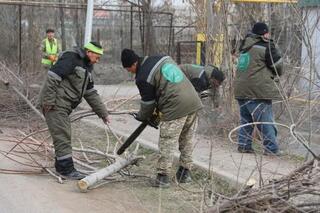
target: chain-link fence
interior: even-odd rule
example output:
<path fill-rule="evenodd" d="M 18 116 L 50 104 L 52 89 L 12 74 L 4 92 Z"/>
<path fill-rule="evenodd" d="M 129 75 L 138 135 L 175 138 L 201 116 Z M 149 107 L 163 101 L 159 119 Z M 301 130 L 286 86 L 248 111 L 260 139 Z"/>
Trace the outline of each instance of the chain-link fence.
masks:
<path fill-rule="evenodd" d="M 2 44 L 0 48 L 0 55 L 3 61 L 9 64 L 17 64 L 20 70 L 19 73 L 28 73 L 41 72 L 41 43 L 46 35 L 46 29 L 51 28 L 55 30 L 55 36 L 58 40 L 63 50 L 68 49 L 74 46 L 79 46 L 83 45 L 86 15 L 86 6 L 80 3 L 76 4 L 40 3 L 36 4 L 24 3 L 16 4 L 7 2 L 0 4 L 0 22 L 1 26 L 0 35 L 2 39 Z M 171 54 L 173 51 L 173 31 L 172 25 L 173 17 L 171 13 L 161 12 L 146 12 L 141 7 L 127 6 L 120 6 L 112 7 L 103 6 L 94 8 L 94 13 L 92 33 L 92 39 L 100 42 L 106 51 L 102 58 L 100 63 L 95 67 L 101 83 L 119 82 L 126 79 L 127 75 L 121 68 L 120 64 L 120 56 L 122 48 L 132 48 L 140 55 L 163 54 Z M 119 79 L 114 81 L 114 77 Z"/>

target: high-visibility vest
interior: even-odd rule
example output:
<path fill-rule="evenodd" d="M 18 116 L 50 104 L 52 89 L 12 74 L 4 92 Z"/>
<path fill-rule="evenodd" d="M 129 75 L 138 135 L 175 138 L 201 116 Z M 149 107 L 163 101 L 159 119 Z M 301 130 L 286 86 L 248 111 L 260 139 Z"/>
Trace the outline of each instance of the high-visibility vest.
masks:
<path fill-rule="evenodd" d="M 48 55 L 57 55 L 58 46 L 57 41 L 54 37 L 53 40 L 54 38 L 52 45 L 52 46 L 51 48 L 50 42 L 47 37 L 45 40 L 44 38 L 45 43 L 46 53 Z M 53 62 L 50 60 L 46 58 L 42 58 L 42 64 L 49 65 L 53 65 Z"/>

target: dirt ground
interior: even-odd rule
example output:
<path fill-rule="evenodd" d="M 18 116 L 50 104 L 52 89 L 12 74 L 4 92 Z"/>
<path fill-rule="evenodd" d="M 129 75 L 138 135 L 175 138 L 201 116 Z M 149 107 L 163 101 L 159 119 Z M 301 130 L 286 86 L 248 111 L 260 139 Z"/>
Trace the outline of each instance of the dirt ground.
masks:
<path fill-rule="evenodd" d="M 212 202 L 209 198 L 209 190 L 214 190 L 220 193 L 230 194 L 232 191 L 227 184 L 216 179 L 209 180 L 206 173 L 199 170 L 194 173 L 194 183 L 190 184 L 177 185 L 172 179 L 172 184 L 170 189 L 160 189 L 151 187 L 150 181 L 154 173 L 154 166 L 157 159 L 156 153 L 141 148 L 139 152 L 147 158 L 137 166 L 133 166 L 125 170 L 131 175 L 114 175 L 115 179 L 99 183 L 97 188 L 92 189 L 85 193 L 81 193 L 76 186 L 76 181 L 67 181 L 63 184 L 59 184 L 56 179 L 46 173 L 38 174 L 0 174 L 0 200 L 1 212 L 108 212 L 200 212 L 206 209 Z M 79 148 L 79 140 L 86 147 L 94 147 L 100 150 L 106 150 L 106 134 L 104 130 L 83 122 L 75 122 L 73 125 L 73 145 Z M 3 156 L 4 151 L 8 151 L 14 144 L 8 143 L 6 139 L 20 136 L 15 129 L 5 127 L 1 124 L 0 145 L 1 154 L 0 165 L 0 169 L 26 170 L 28 168 Z M 172 173 L 173 179 L 175 170 L 173 168 Z M 115 140 L 109 137 L 110 141 Z M 12 120 L 9 125 L 13 125 Z M 78 153 L 76 157 L 81 157 Z"/>
<path fill-rule="evenodd" d="M 152 188 L 149 183 L 155 172 L 154 168 L 157 158 L 157 154 L 149 150 L 140 148 L 138 153 L 147 157 L 137 166 L 132 166 L 121 174 L 114 175 L 113 180 L 99 183 L 98 187 L 90 190 L 86 193 L 80 193 L 76 186 L 76 181 L 68 181 L 60 185 L 53 177 L 44 172 L 40 174 L 4 174 L 4 169 L 23 170 L 30 169 L 16 163 L 4 156 L 5 152 L 9 150 L 14 145 L 6 140 L 9 138 L 14 139 L 22 137 L 19 133 L 18 128 L 28 133 L 46 126 L 44 122 L 37 119 L 28 107 L 24 107 L 30 111 L 16 110 L 21 114 L 11 114 L 10 109 L 0 120 L 0 172 L 0 212 L 187 212 L 204 212 L 214 201 L 214 197 L 210 196 L 214 192 L 226 195 L 230 195 L 235 192 L 227 183 L 213 177 L 209 178 L 208 173 L 197 169 L 193 171 L 194 183 L 185 185 L 177 185 L 173 179 L 176 168 L 176 163 L 172 170 L 172 184 L 170 189 L 162 189 Z M 224 114 L 204 111 L 199 117 L 203 119 L 199 122 L 198 133 L 214 135 L 213 160 L 212 164 L 217 166 L 217 170 L 234 172 L 234 166 L 239 162 L 255 164 L 241 171 L 250 170 L 256 166 L 255 158 L 251 156 L 243 156 L 234 152 L 232 144 L 225 143 L 228 131 L 234 127 L 227 125 L 235 122 L 228 121 L 226 126 L 217 124 L 211 120 L 221 121 Z M 73 146 L 80 147 L 80 142 L 83 146 L 111 152 L 115 139 L 111 136 L 107 137 L 105 128 L 85 122 L 73 122 Z M 101 94 L 110 95 L 114 98 L 127 98 L 137 92 L 133 90 L 125 84 L 119 90 L 119 86 L 101 88 Z M 201 137 L 193 155 L 207 164 L 211 159 L 206 159 L 209 155 L 208 146 Z M 134 120 L 127 114 L 126 116 L 111 116 L 113 125 L 118 124 L 125 129 L 136 128 L 136 124 L 130 121 Z M 272 169 L 276 165 L 277 173 L 289 168 L 287 160 L 266 158 Z M 134 99 L 128 105 L 116 108 L 117 110 L 138 109 L 139 101 Z M 94 165 L 100 168 L 107 165 L 107 160 Z M 114 102 L 111 104 L 107 104 L 110 109 L 121 102 Z M 40 139 L 48 139 L 48 133 L 41 135 Z M 77 157 L 83 159 L 83 154 L 73 153 Z M 155 134 L 150 134 L 151 139 L 155 139 Z M 83 101 L 82 109 L 87 107 Z M 91 160 L 96 156 L 88 155 Z M 112 127 L 120 129 L 119 125 Z M 25 162 L 31 161 L 26 157 Z M 100 120 L 92 122 L 97 124 Z M 106 145 L 109 139 L 110 145 Z M 211 123 L 215 125 L 207 125 Z"/>

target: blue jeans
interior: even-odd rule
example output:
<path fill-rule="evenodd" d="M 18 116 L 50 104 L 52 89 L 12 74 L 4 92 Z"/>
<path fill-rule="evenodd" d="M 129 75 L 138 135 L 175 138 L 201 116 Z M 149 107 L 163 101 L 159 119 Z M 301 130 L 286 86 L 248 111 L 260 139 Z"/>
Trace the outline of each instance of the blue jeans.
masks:
<path fill-rule="evenodd" d="M 270 100 L 256 100 L 238 99 L 238 103 L 240 108 L 240 123 L 241 125 L 254 122 L 273 122 L 272 101 Z M 278 152 L 278 145 L 276 141 L 277 131 L 274 125 L 270 124 L 258 124 L 257 127 L 262 134 L 263 142 L 264 148 L 265 146 L 265 151 L 276 153 Z M 253 125 L 247 125 L 249 126 L 241 127 L 239 131 L 238 142 L 239 148 L 244 149 L 252 149 L 252 134 L 254 127 Z"/>

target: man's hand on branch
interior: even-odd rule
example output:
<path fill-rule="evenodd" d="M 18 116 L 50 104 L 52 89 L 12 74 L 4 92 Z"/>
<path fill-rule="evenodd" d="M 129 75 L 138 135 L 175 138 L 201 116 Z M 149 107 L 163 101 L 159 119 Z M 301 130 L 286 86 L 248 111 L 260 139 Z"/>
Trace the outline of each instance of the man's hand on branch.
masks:
<path fill-rule="evenodd" d="M 108 115 L 102 118 L 103 121 L 106 125 L 110 123 L 110 119 Z"/>

